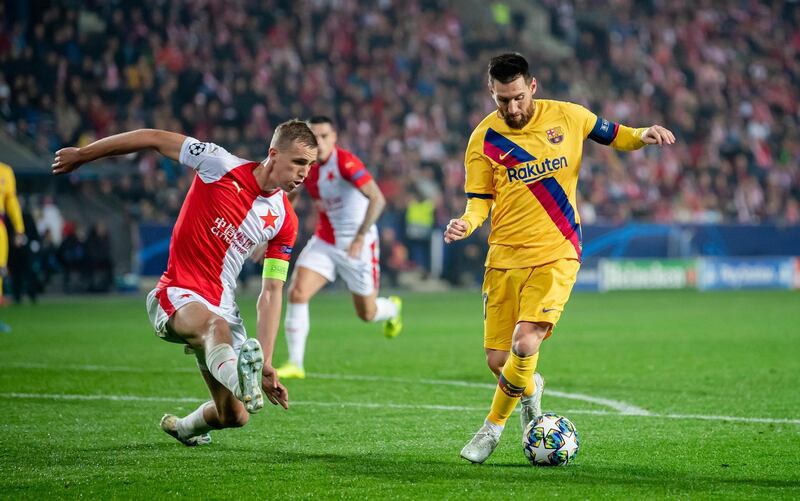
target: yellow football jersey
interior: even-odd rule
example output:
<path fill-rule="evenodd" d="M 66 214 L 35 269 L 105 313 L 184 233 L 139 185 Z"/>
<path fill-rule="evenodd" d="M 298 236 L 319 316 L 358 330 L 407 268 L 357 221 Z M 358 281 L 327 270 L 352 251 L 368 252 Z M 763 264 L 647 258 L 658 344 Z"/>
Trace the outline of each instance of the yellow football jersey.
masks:
<path fill-rule="evenodd" d="M 7 164 L 0 162 L 0 219 L 4 214 L 8 214 L 9 219 L 16 232 L 20 234 L 24 232 L 24 226 L 20 206 L 16 194 L 16 184 L 14 174 L 12 168 Z"/>
<path fill-rule="evenodd" d="M 465 189 L 468 199 L 467 212 L 461 217 L 468 223 L 468 235 L 484 221 L 491 207 L 491 229 L 486 266 L 492 268 L 510 269 L 536 266 L 564 258 L 580 260 L 582 247 L 580 221 L 576 205 L 577 182 L 582 158 L 584 140 L 588 138 L 619 149 L 630 150 L 642 147 L 641 135 L 645 129 L 634 129 L 604 120 L 580 105 L 552 100 L 535 100 L 534 115 L 523 129 L 511 129 L 496 112 L 492 112 L 472 132 L 465 155 L 466 178 Z"/>

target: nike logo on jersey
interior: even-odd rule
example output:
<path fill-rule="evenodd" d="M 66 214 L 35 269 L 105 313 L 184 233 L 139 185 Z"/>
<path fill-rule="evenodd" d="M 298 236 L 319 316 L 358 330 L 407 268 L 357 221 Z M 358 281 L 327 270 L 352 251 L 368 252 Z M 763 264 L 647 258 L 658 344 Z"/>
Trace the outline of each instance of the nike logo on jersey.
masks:
<path fill-rule="evenodd" d="M 511 149 L 506 152 L 506 153 L 499 156 L 499 158 L 501 161 L 505 159 L 515 148 L 511 148 Z"/>
<path fill-rule="evenodd" d="M 557 308 L 543 308 L 542 311 L 544 313 L 546 313 L 557 310 Z"/>
<path fill-rule="evenodd" d="M 494 130 L 490 128 L 488 128 L 484 138 L 483 153 L 490 159 L 497 163 L 506 167 L 512 167 L 519 164 L 528 162 L 537 161 L 535 157 L 518 144 Z"/>

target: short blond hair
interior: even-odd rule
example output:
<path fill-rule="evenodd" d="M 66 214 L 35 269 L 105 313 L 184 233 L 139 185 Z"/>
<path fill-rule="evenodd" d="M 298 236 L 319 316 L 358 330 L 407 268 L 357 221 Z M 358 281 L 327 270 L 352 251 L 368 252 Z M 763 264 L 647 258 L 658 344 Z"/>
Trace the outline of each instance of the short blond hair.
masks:
<path fill-rule="evenodd" d="M 278 125 L 273 134 L 270 147 L 282 150 L 288 148 L 296 141 L 305 146 L 312 148 L 318 148 L 318 144 L 313 133 L 305 122 L 298 119 L 291 119 Z"/>

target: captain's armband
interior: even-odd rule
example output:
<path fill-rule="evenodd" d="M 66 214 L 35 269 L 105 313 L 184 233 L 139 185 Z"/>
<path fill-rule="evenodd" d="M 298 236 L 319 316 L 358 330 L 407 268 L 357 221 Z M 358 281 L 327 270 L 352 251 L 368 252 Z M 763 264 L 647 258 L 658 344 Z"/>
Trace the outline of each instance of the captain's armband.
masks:
<path fill-rule="evenodd" d="M 264 262 L 262 277 L 265 278 L 281 280 L 285 282 L 288 276 L 289 262 L 281 259 L 271 258 L 267 258 Z"/>

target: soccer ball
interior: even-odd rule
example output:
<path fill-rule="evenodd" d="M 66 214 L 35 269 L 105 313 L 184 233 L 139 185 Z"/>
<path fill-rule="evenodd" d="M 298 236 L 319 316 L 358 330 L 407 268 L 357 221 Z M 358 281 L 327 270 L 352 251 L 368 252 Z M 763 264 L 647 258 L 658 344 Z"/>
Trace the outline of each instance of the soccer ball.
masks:
<path fill-rule="evenodd" d="M 549 413 L 537 417 L 528 424 L 523 434 L 523 449 L 525 455 L 532 465 L 555 466 L 564 466 L 573 460 L 579 450 L 579 438 L 574 424 L 567 418 Z"/>

